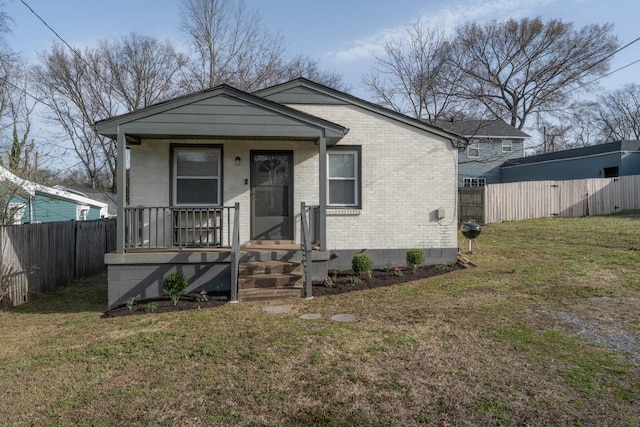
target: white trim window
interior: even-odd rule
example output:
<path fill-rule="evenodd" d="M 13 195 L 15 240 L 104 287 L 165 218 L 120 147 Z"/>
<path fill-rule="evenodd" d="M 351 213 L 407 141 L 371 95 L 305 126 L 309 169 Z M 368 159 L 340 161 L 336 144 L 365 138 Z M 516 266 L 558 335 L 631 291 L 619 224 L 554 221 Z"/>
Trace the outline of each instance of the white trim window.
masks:
<path fill-rule="evenodd" d="M 173 150 L 173 188 L 172 203 L 177 206 L 220 206 L 221 188 L 221 150 L 217 148 L 182 148 L 178 147 Z"/>
<path fill-rule="evenodd" d="M 486 178 L 463 178 L 463 187 L 482 187 L 486 186 Z"/>
<path fill-rule="evenodd" d="M 88 217 L 90 210 L 90 206 L 84 205 L 79 205 L 77 206 L 76 207 L 76 220 L 79 221 L 86 221 Z"/>
<path fill-rule="evenodd" d="M 327 164 L 328 172 L 327 170 L 328 184 L 327 189 L 329 206 L 347 206 L 354 207 L 359 205 L 359 150 L 332 150 L 327 152 L 328 158 Z"/>
<path fill-rule="evenodd" d="M 502 139 L 502 152 L 505 153 L 509 153 L 513 151 L 513 141 L 510 139 Z"/>
<path fill-rule="evenodd" d="M 467 147 L 467 157 L 471 158 L 475 158 L 479 157 L 479 140 L 475 139 L 471 140 Z"/>

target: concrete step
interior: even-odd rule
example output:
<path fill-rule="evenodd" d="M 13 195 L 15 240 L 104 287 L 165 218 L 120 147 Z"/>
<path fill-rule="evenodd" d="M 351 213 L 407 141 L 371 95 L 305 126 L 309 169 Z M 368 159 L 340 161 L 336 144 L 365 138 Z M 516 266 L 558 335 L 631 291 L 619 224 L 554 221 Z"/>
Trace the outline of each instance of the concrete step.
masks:
<path fill-rule="evenodd" d="M 261 249 L 257 247 L 253 248 L 242 248 L 240 252 L 240 257 L 239 261 L 242 263 L 250 262 L 271 261 L 301 261 L 302 257 L 302 252 L 299 250 L 269 249 Z"/>
<path fill-rule="evenodd" d="M 271 274 L 294 273 L 300 273 L 301 269 L 301 263 L 297 261 L 250 261 L 252 262 L 241 263 L 239 267 L 239 275 L 240 277 L 256 275 Z"/>
<path fill-rule="evenodd" d="M 297 298 L 304 296 L 301 261 L 277 260 L 281 257 L 263 257 L 263 255 L 274 251 L 256 251 L 260 256 L 247 261 L 241 260 L 239 267 L 238 288 L 238 297 L 239 301 Z"/>
<path fill-rule="evenodd" d="M 302 286 L 293 286 L 295 287 L 279 288 L 256 288 L 239 290 L 238 295 L 239 301 L 251 301 L 274 300 L 283 299 L 300 298 L 304 296 L 304 290 Z"/>
<path fill-rule="evenodd" d="M 280 273 L 273 274 L 267 274 L 238 277 L 238 289 L 263 288 L 277 288 L 297 286 L 302 284 L 302 274 Z"/>

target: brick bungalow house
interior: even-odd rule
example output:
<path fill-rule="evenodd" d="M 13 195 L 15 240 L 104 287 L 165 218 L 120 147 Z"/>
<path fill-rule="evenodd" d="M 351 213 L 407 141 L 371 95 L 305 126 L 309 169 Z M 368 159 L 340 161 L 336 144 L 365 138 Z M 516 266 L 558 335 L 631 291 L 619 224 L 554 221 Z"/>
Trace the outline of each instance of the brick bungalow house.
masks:
<path fill-rule="evenodd" d="M 453 263 L 457 254 L 457 135 L 336 90 L 301 78 L 251 94 L 223 85 L 97 122 L 96 131 L 117 141 L 119 157 L 117 251 L 106 255 L 109 281 L 109 308 L 124 303 L 128 297 L 149 298 L 162 294 L 163 277 L 178 270 L 189 279 L 189 289 L 228 290 L 232 300 L 310 295 L 310 282 L 333 269 L 350 268 L 353 254 L 366 251 L 377 267 L 404 264 L 407 248 L 422 248 L 428 264 Z M 130 194 L 125 195 L 125 152 L 130 150 Z M 254 275 L 273 279 L 259 286 L 245 276 Z"/>

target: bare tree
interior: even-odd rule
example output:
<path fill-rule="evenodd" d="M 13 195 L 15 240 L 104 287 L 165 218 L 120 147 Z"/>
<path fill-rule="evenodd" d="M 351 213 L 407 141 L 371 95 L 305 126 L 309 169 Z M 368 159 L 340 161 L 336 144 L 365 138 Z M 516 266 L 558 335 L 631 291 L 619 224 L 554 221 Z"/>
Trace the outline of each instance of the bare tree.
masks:
<path fill-rule="evenodd" d="M 597 102 L 587 100 L 575 102 L 567 109 L 569 113 L 562 116 L 559 120 L 565 123 L 569 123 L 571 128 L 568 136 L 571 143 L 567 148 L 575 148 L 593 145 L 604 142 L 600 126 L 597 119 Z"/>
<path fill-rule="evenodd" d="M 284 61 L 279 71 L 276 71 L 270 79 L 265 82 L 265 86 L 273 85 L 299 77 L 303 77 L 313 81 L 343 92 L 347 92 L 351 89 L 343 83 L 341 75 L 335 73 L 320 69 L 317 61 L 302 55 L 297 55 L 290 59 Z"/>
<path fill-rule="evenodd" d="M 83 51 L 72 50 L 57 44 L 41 55 L 41 64 L 34 68 L 34 75 L 41 93 L 50 108 L 49 118 L 64 129 L 64 135 L 71 143 L 93 188 L 115 189 L 116 165 L 117 155 L 115 141 L 96 134 L 92 124 L 98 119 L 137 109 L 174 96 L 178 90 L 174 78 L 186 60 L 168 43 L 161 43 L 154 39 L 132 34 L 116 43 L 99 42 L 96 48 L 88 48 Z"/>
<path fill-rule="evenodd" d="M 5 43 L 4 34 L 9 32 L 8 22 L 11 18 L 1 11 L 0 19 L 0 164 L 3 168 L 0 187 L 0 223 L 5 224 L 12 224 L 24 205 L 20 203 L 23 189 L 20 184 L 26 178 L 33 178 L 33 173 L 37 168 L 37 156 L 34 140 L 29 141 L 31 130 L 31 118 L 39 101 L 29 95 L 31 91 L 27 64 L 18 57 Z"/>
<path fill-rule="evenodd" d="M 0 136 L 0 144 L 5 152 L 4 157 L 0 157 L 0 164 L 19 176 L 30 179 L 35 178 L 32 174 L 38 166 L 32 156 L 35 155 L 35 140 L 30 140 L 31 136 L 32 117 L 39 101 L 30 95 L 32 88 L 27 62 L 16 60 L 5 71 L 9 74 L 0 94 L 1 103 L 5 105 L 4 112 L 0 121 L 3 132 Z M 10 128 L 11 132 L 7 132 Z"/>
<path fill-rule="evenodd" d="M 539 18 L 532 19 L 526 18 L 519 21 L 511 20 L 504 22 L 491 21 L 481 25 L 473 22 L 464 24 L 457 29 L 452 58 L 454 65 L 464 71 L 467 78 L 463 79 L 462 92 L 466 98 L 482 105 L 496 118 L 502 118 L 516 128 L 522 129 L 530 115 L 551 112 L 569 102 L 571 92 L 586 85 L 596 77 L 604 74 L 609 66 L 609 60 L 618 47 L 617 38 L 611 34 L 613 26 L 609 24 L 587 26 L 575 31 L 572 24 L 550 19 L 546 24 Z"/>
<path fill-rule="evenodd" d="M 396 111 L 433 123 L 445 117 L 456 116 L 459 108 L 459 99 L 455 96 L 461 74 L 456 68 L 452 68 L 448 58 L 448 51 L 452 48 L 442 28 L 430 28 L 422 21 L 418 21 L 406 30 L 406 39 L 388 41 L 384 44 L 385 56 L 376 58 L 376 64 L 371 72 L 363 78 L 363 84 L 374 97 L 376 101 Z"/>
<path fill-rule="evenodd" d="M 17 59 L 16 54 L 6 45 L 5 34 L 9 33 L 10 29 L 8 25 L 10 18 L 3 10 L 0 14 L 0 136 L 4 133 L 5 127 L 11 123 L 6 121 L 6 112 L 15 91 L 14 83 L 13 83 Z"/>
<path fill-rule="evenodd" d="M 92 49 L 87 49 L 83 52 L 72 52 L 57 44 L 41 55 L 41 65 L 34 68 L 34 73 L 40 92 L 50 108 L 48 117 L 53 122 L 61 126 L 64 131 L 64 135 L 71 143 L 83 167 L 91 178 L 93 187 L 112 188 L 113 182 L 100 182 L 96 179 L 101 168 L 108 168 L 115 178 L 116 158 L 115 145 L 107 139 L 96 134 L 91 126 L 96 118 L 117 114 L 119 106 L 112 91 L 108 89 L 108 83 L 98 74 L 102 71 L 99 53 Z"/>
<path fill-rule="evenodd" d="M 285 55 L 285 44 L 282 36 L 276 33 L 272 33 L 263 25 L 260 14 L 256 11 L 248 9 L 244 0 L 182 0 L 182 31 L 189 37 L 189 41 L 195 56 L 188 66 L 189 72 L 183 82 L 186 91 L 197 91 L 223 84 L 228 84 L 245 91 L 253 91 L 297 77 L 306 77 L 335 88 L 341 88 L 341 77 L 332 73 L 320 71 L 317 62 L 303 56 L 295 56 L 289 60 Z"/>
<path fill-rule="evenodd" d="M 98 43 L 97 51 L 101 54 L 105 65 L 104 78 L 108 79 L 115 94 L 115 98 L 129 112 L 176 96 L 180 93 L 180 89 L 176 82 L 179 72 L 188 64 L 188 57 L 184 54 L 177 51 L 170 42 L 162 42 L 152 37 L 131 33 L 117 42 L 102 41 Z"/>
<path fill-rule="evenodd" d="M 249 11 L 244 0 L 233 1 L 229 0 L 182 0 L 182 29 L 190 38 L 190 42 L 194 52 L 197 56 L 190 66 L 189 91 L 209 88 L 224 83 L 230 84 L 245 90 L 253 90 L 263 86 L 264 75 L 269 75 L 278 65 L 284 51 L 284 44 L 281 36 L 272 34 L 263 27 L 260 16 L 257 11 Z"/>
<path fill-rule="evenodd" d="M 542 116 L 538 116 L 537 126 L 541 130 L 542 138 L 542 144 L 538 147 L 533 147 L 537 153 L 544 153 L 558 151 L 574 147 L 570 139 L 570 134 L 572 129 L 572 125 L 564 121 L 555 121 L 545 120 Z"/>
<path fill-rule="evenodd" d="M 597 122 L 599 123 L 603 142 L 611 142 L 621 140 L 640 140 L 640 84 L 628 84 L 619 89 L 601 96 L 597 105 Z"/>

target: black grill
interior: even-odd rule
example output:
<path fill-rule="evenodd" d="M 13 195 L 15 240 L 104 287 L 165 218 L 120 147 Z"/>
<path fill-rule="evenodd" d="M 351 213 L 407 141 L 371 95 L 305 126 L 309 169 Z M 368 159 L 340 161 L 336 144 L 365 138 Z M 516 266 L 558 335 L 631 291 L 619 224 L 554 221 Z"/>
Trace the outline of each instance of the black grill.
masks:
<path fill-rule="evenodd" d="M 470 239 L 474 239 L 479 236 L 481 232 L 481 228 L 479 224 L 471 222 L 468 222 L 461 225 L 461 232 L 465 238 Z"/>

